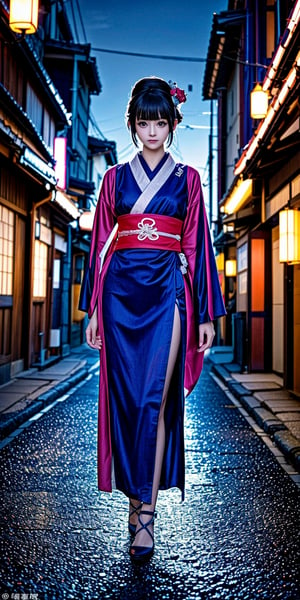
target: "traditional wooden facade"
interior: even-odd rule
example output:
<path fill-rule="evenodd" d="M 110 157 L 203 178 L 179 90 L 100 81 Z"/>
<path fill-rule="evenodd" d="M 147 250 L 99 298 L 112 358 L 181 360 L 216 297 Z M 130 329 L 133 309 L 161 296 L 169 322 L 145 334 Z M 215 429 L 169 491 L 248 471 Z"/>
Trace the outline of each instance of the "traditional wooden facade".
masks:
<path fill-rule="evenodd" d="M 88 137 L 91 96 L 100 94 L 101 86 L 95 58 L 91 56 L 91 44 L 74 43 L 64 3 L 58 0 L 51 5 L 51 11 L 46 14 L 43 21 L 44 39 L 44 53 L 43 58 L 44 64 L 58 88 L 68 110 L 72 115 L 72 126 L 59 133 L 66 137 L 67 149 L 67 168 L 64 188 L 60 190 L 60 198 L 64 201 L 72 201 L 78 208 L 80 213 L 88 209 L 95 195 L 95 184 L 89 173 L 89 144 Z M 57 322 L 57 335 L 61 335 L 60 344 L 62 353 L 67 353 L 71 345 L 83 342 L 83 328 L 76 308 L 78 285 L 77 281 L 82 275 L 82 246 L 88 248 L 77 219 L 69 231 L 69 263 L 62 266 L 65 274 L 65 285 L 57 296 L 57 304 L 52 308 L 57 318 L 61 313 L 61 304 L 64 308 L 61 323 Z"/>
<path fill-rule="evenodd" d="M 88 178 L 94 185 L 94 193 L 86 200 L 85 207 L 79 219 L 78 230 L 73 235 L 73 263 L 72 302 L 72 320 L 71 341 L 72 345 L 76 345 L 85 341 L 85 328 L 87 325 L 87 315 L 78 309 L 78 304 L 81 286 L 85 265 L 88 260 L 89 255 L 91 231 L 95 210 L 104 173 L 108 167 L 116 164 L 117 160 L 116 143 L 103 138 L 102 133 L 100 138 L 89 136 L 88 141 Z"/>
<path fill-rule="evenodd" d="M 203 89 L 204 99 L 218 99 L 219 137 L 218 170 L 218 193 L 220 209 L 220 230 L 216 243 L 226 259 L 230 252 L 237 261 L 236 286 L 236 301 L 237 315 L 245 318 L 244 339 L 236 337 L 235 344 L 248 346 L 242 365 L 252 371 L 272 370 L 283 375 L 286 387 L 300 394 L 299 360 L 300 356 L 300 317 L 299 286 L 300 264 L 285 264 L 279 261 L 279 213 L 283 208 L 300 208 L 300 184 L 299 81 L 300 1 L 270 0 L 264 2 L 246 1 L 229 1 L 227 12 L 215 15 L 212 29 Z M 255 121 L 250 118 L 250 93 L 258 80 L 269 97 L 266 115 Z M 228 229 L 231 233 L 228 245 Z"/>
<path fill-rule="evenodd" d="M 0 382 L 5 381 L 19 371 L 41 359 L 42 345 L 51 343 L 47 338 L 52 327 L 51 314 L 52 293 L 50 282 L 52 270 L 54 239 L 55 234 L 51 217 L 45 206 L 54 198 L 56 181 L 53 154 L 53 141 L 57 130 L 68 124 L 67 112 L 61 99 L 43 66 L 26 40 L 19 44 L 8 28 L 8 9 L 1 3 L 0 8 L 1 14 L 0 27 L 0 222 Z"/>
<path fill-rule="evenodd" d="M 83 334 L 73 336 L 74 314 L 74 283 L 82 274 L 82 244 L 87 253 L 88 241 L 79 226 L 79 216 L 95 199 L 95 184 L 90 175 L 90 155 L 88 133 L 91 94 L 100 94 L 101 86 L 95 60 L 90 54 L 89 44 L 74 44 L 64 2 L 57 0 L 50 2 L 40 2 L 39 29 L 33 36 L 17 39 L 8 26 L 9 8 L 5 2 L 0 2 L 0 255 L 0 384 L 24 369 L 33 366 L 42 368 L 50 362 L 69 353 L 71 344 L 80 343 Z"/>

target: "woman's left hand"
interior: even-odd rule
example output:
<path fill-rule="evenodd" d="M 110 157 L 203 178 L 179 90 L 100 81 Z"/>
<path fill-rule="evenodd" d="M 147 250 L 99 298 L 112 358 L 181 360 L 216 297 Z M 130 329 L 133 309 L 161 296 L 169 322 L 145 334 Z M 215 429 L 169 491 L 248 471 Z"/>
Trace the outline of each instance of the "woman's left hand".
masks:
<path fill-rule="evenodd" d="M 204 323 L 199 325 L 199 345 L 197 351 L 199 352 L 203 352 L 207 349 L 211 347 L 214 339 L 215 333 L 213 322 L 209 321 L 211 322 Z"/>

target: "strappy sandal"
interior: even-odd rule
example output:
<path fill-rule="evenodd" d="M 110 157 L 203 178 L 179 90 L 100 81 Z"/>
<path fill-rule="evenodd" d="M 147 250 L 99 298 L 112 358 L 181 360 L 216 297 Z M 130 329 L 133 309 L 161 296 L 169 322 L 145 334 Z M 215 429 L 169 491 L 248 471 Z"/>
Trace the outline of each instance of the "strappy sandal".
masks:
<path fill-rule="evenodd" d="M 144 546 L 135 546 L 131 545 L 130 548 L 129 553 L 132 560 L 138 562 L 145 562 L 150 559 L 153 554 L 154 550 L 154 537 L 152 533 L 149 529 L 149 526 L 154 523 L 154 519 L 157 517 L 156 513 L 151 511 L 141 510 L 138 516 L 138 521 L 137 528 L 139 524 L 141 526 L 136 529 L 135 535 L 136 534 L 143 529 L 145 529 L 152 540 L 152 546 L 148 547 Z M 143 523 L 140 517 L 142 515 L 149 515 L 151 518 L 145 523 Z"/>
<path fill-rule="evenodd" d="M 130 499 L 130 508 L 128 524 L 128 528 L 129 532 L 131 535 L 135 535 L 136 529 L 136 525 L 130 523 L 130 519 L 132 515 L 136 514 L 139 515 L 139 511 L 141 510 L 143 502 L 142 504 L 142 502 L 135 506 L 133 504 Z"/>

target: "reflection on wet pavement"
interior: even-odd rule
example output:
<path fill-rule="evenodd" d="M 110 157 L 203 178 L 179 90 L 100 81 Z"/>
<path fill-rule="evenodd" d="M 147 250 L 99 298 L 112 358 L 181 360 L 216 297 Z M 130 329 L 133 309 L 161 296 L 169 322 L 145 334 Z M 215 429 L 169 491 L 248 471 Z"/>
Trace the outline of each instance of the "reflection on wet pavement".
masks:
<path fill-rule="evenodd" d="M 116 599 L 123 600 L 162 599 L 253 600 L 257 598 L 299 600 L 299 500 L 296 486 L 281 469 L 268 449 L 231 404 L 209 375 L 207 364 L 201 379 L 186 405 L 186 498 L 182 504 L 179 490 L 160 492 L 157 509 L 158 513 L 155 529 L 155 553 L 150 563 L 142 567 L 132 565 L 128 556 L 129 537 L 127 531 L 127 501 L 119 491 L 111 495 L 98 492 L 96 487 L 97 375 L 46 414 L 1 451 L 2 486 L 0 515 L 1 533 L 1 594 L 8 594 L 7 598 L 36 594 L 35 600 L 92 599 Z"/>

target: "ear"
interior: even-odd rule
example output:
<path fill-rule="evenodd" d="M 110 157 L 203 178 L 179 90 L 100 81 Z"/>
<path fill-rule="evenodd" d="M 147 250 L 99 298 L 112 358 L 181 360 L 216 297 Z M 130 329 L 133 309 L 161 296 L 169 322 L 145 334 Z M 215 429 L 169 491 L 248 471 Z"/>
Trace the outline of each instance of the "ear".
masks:
<path fill-rule="evenodd" d="M 173 131 L 175 131 L 178 124 L 178 119 L 176 119 L 174 120 Z"/>
<path fill-rule="evenodd" d="M 129 120 L 128 118 L 127 125 L 128 129 L 131 129 L 131 125 Z"/>

